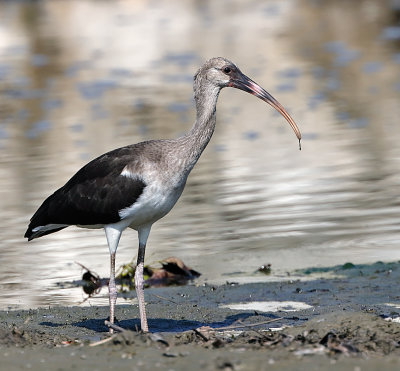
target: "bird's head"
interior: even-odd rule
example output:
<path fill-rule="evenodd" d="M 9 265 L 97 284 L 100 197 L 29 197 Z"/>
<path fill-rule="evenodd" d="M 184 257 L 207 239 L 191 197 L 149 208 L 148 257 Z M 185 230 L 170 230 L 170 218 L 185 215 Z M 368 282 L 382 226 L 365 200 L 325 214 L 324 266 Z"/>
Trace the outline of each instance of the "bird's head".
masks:
<path fill-rule="evenodd" d="M 218 89 L 221 89 L 225 87 L 231 87 L 239 89 L 249 93 L 268 103 L 273 107 L 288 121 L 296 135 L 300 144 L 301 137 L 301 133 L 295 122 L 286 110 L 277 100 L 258 84 L 242 73 L 236 65 L 227 59 L 221 57 L 217 57 L 209 60 L 199 69 L 195 76 L 195 88 L 204 85 L 211 85 Z"/>
<path fill-rule="evenodd" d="M 242 74 L 238 68 L 233 63 L 226 59 L 221 57 L 217 57 L 209 60 L 200 67 L 195 76 L 195 82 L 200 83 L 207 83 L 213 85 L 218 88 L 228 87 L 232 79 L 237 75 Z"/>

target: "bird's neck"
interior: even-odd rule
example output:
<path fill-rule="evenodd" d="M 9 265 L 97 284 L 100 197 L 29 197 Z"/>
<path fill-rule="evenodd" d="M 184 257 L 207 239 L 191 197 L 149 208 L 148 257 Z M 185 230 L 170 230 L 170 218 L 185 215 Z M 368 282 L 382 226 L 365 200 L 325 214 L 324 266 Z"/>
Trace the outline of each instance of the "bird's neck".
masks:
<path fill-rule="evenodd" d="M 195 97 L 194 95 L 196 106 L 196 120 L 193 126 L 185 137 L 187 151 L 186 156 L 186 161 L 185 161 L 189 171 L 191 170 L 198 160 L 200 156 L 209 142 L 214 132 L 216 121 L 216 106 L 220 90 L 221 89 L 211 85 L 206 88 L 195 89 Z"/>

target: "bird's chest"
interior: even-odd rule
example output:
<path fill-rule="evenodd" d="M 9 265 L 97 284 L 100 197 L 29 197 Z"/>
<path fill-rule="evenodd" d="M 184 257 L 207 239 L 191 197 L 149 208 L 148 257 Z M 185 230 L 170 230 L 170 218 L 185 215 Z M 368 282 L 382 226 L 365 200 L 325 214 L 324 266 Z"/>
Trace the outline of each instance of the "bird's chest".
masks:
<path fill-rule="evenodd" d="M 142 194 L 133 205 L 122 210 L 119 212 L 121 219 L 131 219 L 130 225 L 134 228 L 146 224 L 153 223 L 164 216 L 170 211 L 177 201 L 182 193 L 186 181 L 165 181 L 162 179 L 157 179 L 155 180 L 149 181 Z"/>
<path fill-rule="evenodd" d="M 150 185 L 145 191 L 142 199 L 143 207 L 147 208 L 152 211 L 156 215 L 163 216 L 170 211 L 177 201 L 182 193 L 183 189 L 183 185 L 169 185 L 167 186 L 164 184 L 155 183 Z"/>

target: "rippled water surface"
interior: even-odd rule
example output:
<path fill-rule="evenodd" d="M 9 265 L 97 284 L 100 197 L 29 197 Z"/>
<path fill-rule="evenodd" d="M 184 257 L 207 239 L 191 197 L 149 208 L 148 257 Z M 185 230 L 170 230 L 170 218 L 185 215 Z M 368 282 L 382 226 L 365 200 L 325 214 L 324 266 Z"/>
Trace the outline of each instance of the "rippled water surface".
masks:
<path fill-rule="evenodd" d="M 197 68 L 209 57 L 221 55 L 233 60 L 244 72 L 274 95 L 292 113 L 303 133 L 303 151 L 298 150 L 296 138 L 283 118 L 262 102 L 238 90 L 224 89 L 219 98 L 216 133 L 190 177 L 183 196 L 171 213 L 154 226 L 148 243 L 146 263 L 154 263 L 173 254 L 203 274 L 199 282 L 250 281 L 272 279 L 299 268 L 400 259 L 400 144 L 400 28 L 399 24 L 400 4 L 395 1 L 194 1 L 72 1 L 0 2 L 0 199 L 1 221 L 0 307 L 33 307 L 51 304 L 78 304 L 84 297 L 79 288 L 59 288 L 58 283 L 78 279 L 82 273 L 77 261 L 106 277 L 109 271 L 109 255 L 103 231 L 72 228 L 27 243 L 23 238 L 29 219 L 44 199 L 64 183 L 87 161 L 113 148 L 153 138 L 174 138 L 191 128 L 195 115 L 192 99 L 192 79 Z M 125 231 L 117 255 L 117 265 L 130 261 L 137 253 L 137 237 L 135 231 Z M 272 263 L 272 277 L 254 273 L 259 265 Z M 94 304 L 106 303 L 106 289 L 104 295 L 89 301 Z"/>

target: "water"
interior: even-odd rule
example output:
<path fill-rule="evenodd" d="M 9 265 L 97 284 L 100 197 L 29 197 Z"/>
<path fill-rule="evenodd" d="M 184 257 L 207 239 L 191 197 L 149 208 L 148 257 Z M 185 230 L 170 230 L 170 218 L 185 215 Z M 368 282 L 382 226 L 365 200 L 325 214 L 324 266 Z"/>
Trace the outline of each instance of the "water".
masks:
<path fill-rule="evenodd" d="M 174 138 L 190 128 L 195 116 L 192 100 L 192 76 L 201 63 L 209 57 L 223 55 L 236 62 L 243 71 L 274 95 L 292 114 L 303 133 L 303 151 L 298 151 L 296 138 L 285 120 L 262 102 L 240 91 L 225 88 L 219 99 L 217 129 L 211 142 L 190 177 L 183 196 L 171 213 L 155 225 L 149 239 L 146 262 L 154 264 L 169 256 L 177 256 L 203 274 L 199 282 L 252 281 L 279 278 L 299 268 L 330 266 L 347 262 L 365 263 L 400 260 L 400 204 L 398 171 L 400 163 L 400 56 L 397 18 L 400 6 L 394 1 L 322 2 L 309 0 L 289 1 L 182 1 L 105 2 L 79 1 L 0 2 L 0 197 L 1 223 L 0 308 L 80 303 L 85 298 L 79 288 L 62 288 L 58 284 L 78 279 L 82 273 L 75 260 L 104 276 L 108 276 L 109 260 L 104 232 L 72 228 L 28 243 L 22 238 L 29 219 L 42 201 L 90 159 L 113 148 L 153 138 Z M 133 231 L 125 231 L 117 255 L 117 265 L 129 262 L 137 253 L 137 237 Z M 259 265 L 272 263 L 272 277 L 254 273 Z M 106 304 L 106 293 L 104 289 L 101 296 L 88 301 L 92 304 Z"/>

